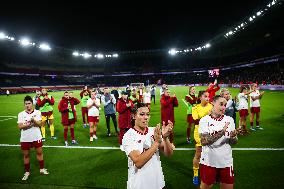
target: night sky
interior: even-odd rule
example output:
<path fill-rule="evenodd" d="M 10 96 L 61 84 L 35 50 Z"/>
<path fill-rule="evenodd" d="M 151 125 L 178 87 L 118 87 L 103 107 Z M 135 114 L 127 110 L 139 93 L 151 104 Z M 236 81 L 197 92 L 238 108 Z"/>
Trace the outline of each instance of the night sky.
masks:
<path fill-rule="evenodd" d="M 182 47 L 204 43 L 219 34 L 226 31 L 231 26 L 238 24 L 241 20 L 254 13 L 261 7 L 271 1 L 259 0 L 249 0 L 245 1 L 199 1 L 192 4 L 193 0 L 186 3 L 178 3 L 177 1 L 156 3 L 143 1 L 140 1 L 144 3 L 121 4 L 117 5 L 110 2 L 107 4 L 85 3 L 81 1 L 76 2 L 48 3 L 12 3 L 0 7 L 0 30 L 14 36 L 27 36 L 37 42 L 44 41 L 56 46 L 74 49 L 92 51 L 113 51 L 145 49 L 154 49 L 176 47 Z"/>

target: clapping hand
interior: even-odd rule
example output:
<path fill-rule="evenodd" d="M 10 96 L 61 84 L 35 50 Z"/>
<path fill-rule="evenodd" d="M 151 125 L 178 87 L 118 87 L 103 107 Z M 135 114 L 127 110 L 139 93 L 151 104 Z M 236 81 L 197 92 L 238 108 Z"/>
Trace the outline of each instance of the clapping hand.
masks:
<path fill-rule="evenodd" d="M 154 130 L 154 140 L 158 142 L 160 144 L 162 141 L 161 137 L 161 133 L 160 124 L 157 124 L 157 125 Z"/>
<path fill-rule="evenodd" d="M 230 138 L 235 138 L 236 137 L 238 133 L 237 130 L 234 130 L 230 132 Z"/>
<path fill-rule="evenodd" d="M 167 138 L 169 136 L 173 129 L 173 123 L 169 120 L 168 119 L 168 123 L 166 126 L 164 121 L 163 120 L 162 130 L 162 134 L 163 138 Z"/>

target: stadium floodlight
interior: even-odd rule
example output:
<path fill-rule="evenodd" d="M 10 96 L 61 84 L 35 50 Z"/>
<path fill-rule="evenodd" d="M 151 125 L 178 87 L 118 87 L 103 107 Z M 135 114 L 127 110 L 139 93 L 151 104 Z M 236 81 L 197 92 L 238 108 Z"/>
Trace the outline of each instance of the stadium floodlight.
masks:
<path fill-rule="evenodd" d="M 231 31 L 229 31 L 228 34 L 231 35 L 234 33 Z"/>
<path fill-rule="evenodd" d="M 30 43 L 30 41 L 26 38 L 21 39 L 23 40 L 19 40 L 21 45 L 24 46 L 32 45 L 32 43 Z"/>
<path fill-rule="evenodd" d="M 91 57 L 93 55 L 88 54 L 90 53 L 85 52 L 83 55 L 84 58 L 86 59 Z"/>
<path fill-rule="evenodd" d="M 113 57 L 117 58 L 118 56 L 118 54 L 116 53 L 112 55 Z"/>
<path fill-rule="evenodd" d="M 4 33 L 2 32 L 0 32 L 0 39 L 5 39 L 6 37 Z"/>
<path fill-rule="evenodd" d="M 251 17 L 250 16 L 249 21 L 253 21 L 253 18 Z"/>
<path fill-rule="evenodd" d="M 100 59 L 104 58 L 104 55 L 102 54 L 97 54 L 97 58 Z"/>
<path fill-rule="evenodd" d="M 208 42 L 205 46 L 206 48 L 210 48 L 211 46 L 210 42 L 209 44 Z"/>
<path fill-rule="evenodd" d="M 44 43 L 40 44 L 39 48 L 43 50 L 49 51 L 50 50 L 51 50 L 50 46 L 48 44 Z"/>
<path fill-rule="evenodd" d="M 259 11 L 255 14 L 258 16 L 262 15 L 261 14 L 261 11 Z"/>
<path fill-rule="evenodd" d="M 79 57 L 79 53 L 76 51 L 75 50 L 72 54 L 72 55 L 77 57 L 78 55 Z"/>
<path fill-rule="evenodd" d="M 173 48 L 167 52 L 169 53 L 169 54 L 173 56 L 174 55 L 178 52 Z"/>

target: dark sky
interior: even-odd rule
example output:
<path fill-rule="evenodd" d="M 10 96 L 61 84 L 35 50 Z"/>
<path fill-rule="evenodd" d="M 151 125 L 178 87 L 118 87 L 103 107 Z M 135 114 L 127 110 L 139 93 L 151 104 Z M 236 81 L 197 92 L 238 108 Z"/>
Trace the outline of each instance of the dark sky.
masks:
<path fill-rule="evenodd" d="M 0 7 L 0 30 L 15 36 L 27 36 L 39 42 L 44 41 L 48 42 L 52 45 L 73 49 L 93 51 L 104 51 L 165 48 L 176 47 L 182 47 L 204 43 L 222 32 L 227 31 L 228 27 L 238 24 L 240 20 L 254 13 L 262 6 L 270 2 L 265 0 L 247 0 L 245 1 L 197 1 L 200 3 L 191 3 L 194 1 L 185 1 L 188 3 L 181 3 L 174 1 L 163 2 L 153 5 L 153 1 L 140 3 L 124 4 L 113 4 L 109 2 L 103 5 L 94 3 L 84 3 L 80 1 L 74 2 L 68 1 L 60 3 L 49 4 L 31 3 L 12 3 Z"/>

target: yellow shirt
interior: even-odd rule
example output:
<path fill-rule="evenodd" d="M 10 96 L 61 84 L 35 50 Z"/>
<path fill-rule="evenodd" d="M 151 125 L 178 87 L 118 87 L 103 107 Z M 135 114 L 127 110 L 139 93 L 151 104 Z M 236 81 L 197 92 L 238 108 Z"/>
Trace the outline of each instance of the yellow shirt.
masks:
<path fill-rule="evenodd" d="M 199 104 L 192 108 L 192 115 L 193 119 L 199 122 L 200 119 L 205 116 L 209 114 L 210 114 L 211 111 L 213 107 L 213 105 L 209 103 L 204 107 L 200 104 Z"/>

